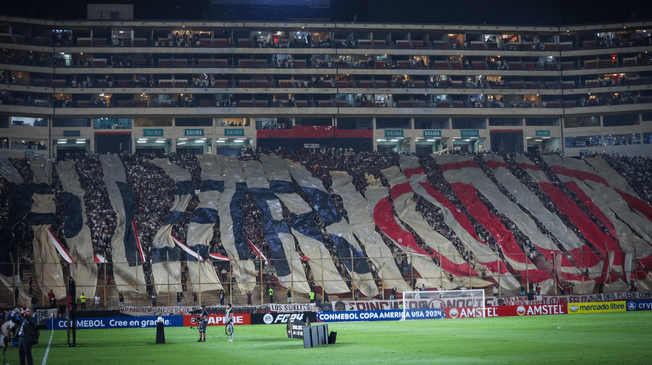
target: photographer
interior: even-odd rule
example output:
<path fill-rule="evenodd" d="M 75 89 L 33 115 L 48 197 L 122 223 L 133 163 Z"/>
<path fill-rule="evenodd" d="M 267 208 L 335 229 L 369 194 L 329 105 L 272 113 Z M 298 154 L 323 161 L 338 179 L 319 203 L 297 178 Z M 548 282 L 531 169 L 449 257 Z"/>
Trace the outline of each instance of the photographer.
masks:
<path fill-rule="evenodd" d="M 198 327 L 199 333 L 199 340 L 196 342 L 206 342 L 206 331 L 208 319 L 208 313 L 206 310 L 206 306 L 202 304 L 201 308 L 202 308 L 200 315 L 199 313 L 199 323 Z"/>
<path fill-rule="evenodd" d="M 18 346 L 20 360 L 20 364 L 23 365 L 27 363 L 29 365 L 33 365 L 32 350 L 32 346 L 38 343 L 37 332 L 37 323 L 36 318 L 33 317 L 33 312 L 32 308 L 23 309 L 21 309 L 19 319 L 13 318 L 14 323 L 17 325 L 17 336 L 19 337 Z"/>

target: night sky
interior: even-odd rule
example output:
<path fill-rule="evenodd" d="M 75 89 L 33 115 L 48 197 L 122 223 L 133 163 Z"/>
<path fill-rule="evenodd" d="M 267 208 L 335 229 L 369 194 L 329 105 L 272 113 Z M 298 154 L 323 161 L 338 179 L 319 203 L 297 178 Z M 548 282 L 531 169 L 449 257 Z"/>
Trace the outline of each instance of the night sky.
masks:
<path fill-rule="evenodd" d="M 322 10 L 323 16 L 333 21 L 353 21 L 355 15 L 360 22 L 435 24 L 538 25 L 566 25 L 604 23 L 632 21 L 652 21 L 652 7 L 643 5 L 647 2 L 639 0 L 554 0 L 550 1 L 506 0 L 330 0 L 331 8 Z M 272 7 L 261 7 L 244 6 L 236 10 L 225 11 L 218 7 L 211 6 L 211 0 L 174 1 L 170 0 L 134 0 L 118 1 L 96 0 L 91 3 L 127 3 L 134 4 L 135 19 L 186 20 L 285 20 L 296 16 L 296 11 L 291 11 L 280 6 Z M 27 3 L 15 2 L 0 7 L 0 14 L 48 19 L 85 19 L 88 0 L 67 0 L 53 1 L 35 0 Z M 19 6 L 15 4 L 30 4 L 25 6 Z M 266 4 L 274 0 L 265 0 Z"/>

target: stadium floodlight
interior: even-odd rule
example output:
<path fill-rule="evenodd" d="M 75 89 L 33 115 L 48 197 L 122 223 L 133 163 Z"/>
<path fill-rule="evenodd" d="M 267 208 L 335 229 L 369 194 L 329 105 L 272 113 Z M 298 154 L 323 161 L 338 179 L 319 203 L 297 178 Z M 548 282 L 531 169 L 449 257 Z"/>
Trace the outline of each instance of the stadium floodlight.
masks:
<path fill-rule="evenodd" d="M 485 291 L 482 289 L 462 289 L 464 290 L 440 291 L 409 291 L 403 292 L 403 311 L 401 320 L 414 319 L 432 319 L 445 317 L 445 308 L 475 308 L 479 309 L 479 313 L 478 317 L 485 317 Z"/>

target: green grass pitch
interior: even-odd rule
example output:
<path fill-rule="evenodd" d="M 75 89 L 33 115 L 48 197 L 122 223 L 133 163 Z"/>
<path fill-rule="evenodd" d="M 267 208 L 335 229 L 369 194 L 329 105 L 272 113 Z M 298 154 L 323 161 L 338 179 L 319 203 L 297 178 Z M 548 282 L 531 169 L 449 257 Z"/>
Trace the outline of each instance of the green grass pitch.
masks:
<path fill-rule="evenodd" d="M 301 340 L 284 338 L 285 325 L 268 325 L 236 326 L 235 342 L 229 343 L 222 327 L 211 326 L 207 329 L 207 343 L 197 343 L 198 333 L 188 328 L 165 328 L 166 344 L 155 344 L 155 329 L 133 329 L 77 330 L 77 347 L 67 347 L 66 331 L 55 331 L 45 364 L 180 364 L 373 364 L 446 363 L 469 364 L 648 364 L 652 362 L 652 311 L 610 314 L 595 314 L 448 320 L 426 320 L 350 323 L 331 323 L 328 330 L 338 332 L 337 344 L 304 349 Z M 40 343 L 34 350 L 35 364 L 42 364 L 51 331 L 42 331 Z M 18 364 L 17 350 L 8 350 L 10 364 Z"/>

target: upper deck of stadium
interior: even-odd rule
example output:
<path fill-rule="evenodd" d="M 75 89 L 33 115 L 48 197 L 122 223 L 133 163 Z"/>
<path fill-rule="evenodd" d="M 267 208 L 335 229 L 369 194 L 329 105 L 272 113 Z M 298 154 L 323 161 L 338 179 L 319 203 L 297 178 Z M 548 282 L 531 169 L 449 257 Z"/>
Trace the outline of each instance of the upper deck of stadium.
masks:
<path fill-rule="evenodd" d="M 0 147 L 15 157 L 34 152 L 55 158 L 65 151 L 84 150 L 89 152 L 155 150 L 233 155 L 243 148 L 316 145 L 423 154 L 448 148 L 475 151 L 563 150 L 567 156 L 586 151 L 649 155 L 651 138 L 652 22 L 640 22 L 549 27 L 533 26 L 390 24 L 320 22 L 258 22 L 115 20 L 48 20 L 0 17 L 1 76 Z"/>

